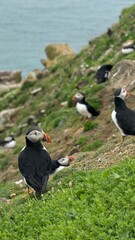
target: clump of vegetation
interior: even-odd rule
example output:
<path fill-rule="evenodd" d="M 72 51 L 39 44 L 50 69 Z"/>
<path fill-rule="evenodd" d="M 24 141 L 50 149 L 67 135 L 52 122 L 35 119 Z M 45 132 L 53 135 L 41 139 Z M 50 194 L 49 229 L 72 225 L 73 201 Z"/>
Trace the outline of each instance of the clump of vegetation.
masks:
<path fill-rule="evenodd" d="M 22 86 L 21 89 L 23 91 L 24 91 L 30 88 L 35 85 L 36 82 L 34 81 L 25 81 Z"/>
<path fill-rule="evenodd" d="M 85 132 L 93 129 L 97 127 L 98 125 L 98 123 L 94 121 L 90 121 L 92 122 L 88 121 L 84 123 L 84 127 L 83 131 Z"/>
<path fill-rule="evenodd" d="M 82 136 L 84 137 L 80 137 L 76 142 L 77 145 L 81 145 L 81 146 L 86 144 L 88 141 L 88 137 Z"/>
<path fill-rule="evenodd" d="M 61 64 L 56 64 L 50 68 L 50 71 L 53 73 L 55 73 L 59 67 L 60 65 Z"/>
<path fill-rule="evenodd" d="M 99 84 L 96 84 L 92 86 L 89 90 L 89 91 L 92 95 L 98 92 L 104 88 L 106 84 L 107 83 L 103 83 Z"/>
<path fill-rule="evenodd" d="M 0 152 L 0 170 L 3 170 L 7 168 L 10 162 L 10 160 L 8 156 L 3 152 Z"/>
<path fill-rule="evenodd" d="M 88 144 L 85 146 L 83 148 L 84 151 L 92 151 L 97 149 L 103 145 L 103 141 L 101 140 L 95 140 L 97 141 L 92 142 L 94 143 Z"/>

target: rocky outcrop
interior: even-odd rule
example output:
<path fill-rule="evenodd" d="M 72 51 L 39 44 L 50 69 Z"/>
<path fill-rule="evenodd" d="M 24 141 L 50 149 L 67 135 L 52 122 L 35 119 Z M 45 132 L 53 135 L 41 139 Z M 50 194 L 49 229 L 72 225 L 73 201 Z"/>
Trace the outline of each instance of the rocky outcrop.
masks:
<path fill-rule="evenodd" d="M 0 71 L 0 91 L 7 90 L 11 88 L 20 87 L 22 82 L 22 80 L 21 71 L 19 70 L 16 70 L 12 71 Z"/>
<path fill-rule="evenodd" d="M 17 114 L 18 108 L 13 108 L 15 109 L 7 109 L 0 112 L 0 125 L 4 125 L 9 123 L 10 125 L 11 121 L 11 119 L 14 115 L 15 117 L 16 112 Z"/>
<path fill-rule="evenodd" d="M 0 71 L 0 83 L 11 82 L 13 82 L 17 83 L 21 81 L 22 80 L 21 71 L 20 70 L 17 70 L 13 71 Z"/>
<path fill-rule="evenodd" d="M 43 59 L 41 60 L 42 64 L 46 67 L 49 67 L 57 63 L 61 57 L 71 57 L 75 56 L 75 54 L 71 47 L 67 44 L 61 43 L 59 44 L 52 44 L 48 45 L 45 49 L 45 54 L 46 52 L 47 59 Z"/>
<path fill-rule="evenodd" d="M 37 69 L 33 70 L 33 71 L 28 73 L 25 80 L 30 81 L 34 81 L 42 79 L 44 77 L 48 76 L 49 72 L 47 69 L 42 70 L 38 69 Z"/>
<path fill-rule="evenodd" d="M 110 77 L 110 81 L 112 84 L 112 88 L 114 85 L 117 89 L 117 87 L 121 87 L 125 85 L 126 87 L 130 87 L 129 86 L 135 79 L 135 60 L 123 60 L 119 62 L 115 65 L 114 66 L 111 71 Z"/>

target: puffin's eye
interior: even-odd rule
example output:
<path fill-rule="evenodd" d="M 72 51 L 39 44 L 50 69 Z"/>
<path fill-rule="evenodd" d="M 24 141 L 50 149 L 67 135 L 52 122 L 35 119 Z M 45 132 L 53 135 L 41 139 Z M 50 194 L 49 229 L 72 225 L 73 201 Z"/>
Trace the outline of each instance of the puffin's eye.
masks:
<path fill-rule="evenodd" d="M 36 130 L 34 134 L 37 135 L 37 134 Z"/>

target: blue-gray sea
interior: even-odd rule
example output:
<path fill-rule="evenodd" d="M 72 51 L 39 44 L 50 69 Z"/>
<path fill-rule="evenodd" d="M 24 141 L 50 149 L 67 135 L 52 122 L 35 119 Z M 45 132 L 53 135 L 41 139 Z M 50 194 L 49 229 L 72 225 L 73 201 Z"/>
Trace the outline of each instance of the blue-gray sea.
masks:
<path fill-rule="evenodd" d="M 43 67 L 39 59 L 46 58 L 44 48 L 51 43 L 60 43 L 62 42 L 67 43 L 78 53 L 90 40 L 106 31 L 108 27 L 111 27 L 114 23 L 118 22 L 121 11 L 123 8 L 128 7 L 135 3 L 135 0 L 0 0 L 0 70 L 13 70 L 18 69 L 22 70 L 22 74 L 24 77 L 27 73 L 36 68 L 42 69 Z"/>

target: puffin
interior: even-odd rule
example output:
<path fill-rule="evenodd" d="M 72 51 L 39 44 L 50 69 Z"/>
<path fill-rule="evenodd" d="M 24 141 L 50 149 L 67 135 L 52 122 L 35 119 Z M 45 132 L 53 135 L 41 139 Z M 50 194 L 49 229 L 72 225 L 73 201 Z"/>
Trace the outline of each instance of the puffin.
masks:
<path fill-rule="evenodd" d="M 76 93 L 72 98 L 72 101 L 75 102 L 77 111 L 78 113 L 87 118 L 96 117 L 100 114 L 100 111 L 98 111 L 92 106 L 88 103 L 86 102 L 84 94 L 80 93 Z"/>
<path fill-rule="evenodd" d="M 122 136 L 123 142 L 126 136 L 127 135 L 135 135 L 135 111 L 132 110 L 128 108 L 125 102 L 125 99 L 126 97 L 131 95 L 131 93 L 127 91 L 126 91 L 125 87 L 121 87 L 123 88 L 116 89 L 114 92 L 114 102 L 115 108 L 112 112 L 112 114 L 111 116 L 114 123 L 119 130 Z"/>
<path fill-rule="evenodd" d="M 133 40 L 128 40 L 127 42 L 123 43 L 121 51 L 123 54 L 128 54 L 134 51 L 135 51 L 135 45 Z"/>
<path fill-rule="evenodd" d="M 52 160 L 52 165 L 50 175 L 54 175 L 65 168 L 65 167 L 69 167 L 71 162 L 74 161 L 75 157 L 71 155 L 68 155 L 63 157 L 56 159 L 58 160 Z"/>
<path fill-rule="evenodd" d="M 71 155 L 66 155 L 68 156 L 61 157 L 55 160 L 52 160 L 51 170 L 50 173 L 49 177 L 52 176 L 56 175 L 57 173 L 65 168 L 70 166 L 70 164 L 74 161 L 75 157 Z M 15 184 L 18 185 L 22 184 L 24 181 L 27 186 L 28 188 L 28 194 L 29 192 L 29 187 L 27 183 L 26 182 L 25 178 L 21 178 L 20 180 L 15 181 Z"/>
<path fill-rule="evenodd" d="M 16 144 L 16 142 L 14 136 L 10 135 L 12 136 L 5 137 L 5 138 L 0 140 L 0 148 L 9 149 L 15 148 Z"/>
<path fill-rule="evenodd" d="M 42 141 L 51 143 L 52 142 L 50 136 L 46 133 L 38 126 L 34 126 L 29 129 L 26 134 L 25 138 L 26 142 L 26 146 L 23 148 L 19 154 L 18 159 L 18 167 L 23 177 L 24 182 L 25 182 L 28 189 L 28 193 L 30 193 L 29 188 L 30 190 L 30 187 L 34 189 L 36 198 L 41 200 L 41 195 L 45 193 L 48 181 L 50 175 L 55 173 L 57 171 L 55 170 L 60 171 L 60 168 L 68 167 L 69 166 L 71 161 L 73 161 L 74 157 L 72 156 L 68 156 L 60 158 L 56 160 L 52 160 L 47 150 L 43 144 L 42 145 Z M 17 181 L 16 185 L 17 184 L 21 183 L 19 182 Z"/>
<path fill-rule="evenodd" d="M 107 30 L 107 34 L 110 38 L 112 36 L 113 32 L 111 28 L 108 28 Z"/>
<path fill-rule="evenodd" d="M 96 74 L 97 83 L 102 83 L 106 81 L 109 77 L 111 69 L 112 69 L 113 65 L 109 64 L 105 64 L 107 65 L 103 65 L 98 68 Z"/>

